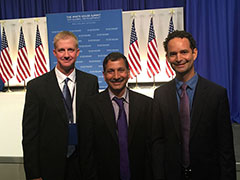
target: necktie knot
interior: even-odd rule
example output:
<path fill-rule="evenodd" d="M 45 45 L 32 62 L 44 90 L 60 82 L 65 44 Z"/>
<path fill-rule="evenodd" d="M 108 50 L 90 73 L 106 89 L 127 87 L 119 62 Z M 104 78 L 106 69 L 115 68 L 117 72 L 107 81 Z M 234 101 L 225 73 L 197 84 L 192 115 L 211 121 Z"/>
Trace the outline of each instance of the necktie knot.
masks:
<path fill-rule="evenodd" d="M 188 85 L 185 83 L 183 83 L 181 87 L 182 90 L 186 90 Z"/>
<path fill-rule="evenodd" d="M 113 100 L 117 103 L 120 108 L 120 109 L 124 107 L 123 106 L 124 98 L 120 98 L 114 97 Z"/>
<path fill-rule="evenodd" d="M 63 92 L 63 93 L 65 100 L 70 101 L 68 100 L 73 101 L 71 99 L 71 95 L 68 85 L 68 81 L 71 79 L 67 77 L 64 81 L 65 85 L 64 83 Z M 68 103 L 70 103 L 69 101 Z"/>
<path fill-rule="evenodd" d="M 63 91 L 64 101 L 65 107 L 68 117 L 69 122 L 73 122 L 73 118 L 72 105 L 72 100 L 70 91 L 68 85 L 68 81 L 71 79 L 67 78 L 64 81 L 65 85 L 64 83 Z"/>
<path fill-rule="evenodd" d="M 71 79 L 67 77 L 64 81 L 66 85 L 68 85 L 68 81 Z"/>

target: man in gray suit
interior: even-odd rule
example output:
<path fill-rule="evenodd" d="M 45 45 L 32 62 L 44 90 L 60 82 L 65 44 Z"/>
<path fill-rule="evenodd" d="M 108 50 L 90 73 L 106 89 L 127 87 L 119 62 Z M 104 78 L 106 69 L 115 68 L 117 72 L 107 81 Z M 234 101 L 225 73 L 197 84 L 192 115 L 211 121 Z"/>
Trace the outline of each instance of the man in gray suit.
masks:
<path fill-rule="evenodd" d="M 27 179 L 42 180 L 77 180 L 80 178 L 80 174 L 78 158 L 78 150 L 77 127 L 76 122 L 78 121 L 79 113 L 79 108 L 87 95 L 88 96 L 98 93 L 98 86 L 97 77 L 87 73 L 80 71 L 75 68 L 75 63 L 79 54 L 78 41 L 77 37 L 72 32 L 64 31 L 57 34 L 54 39 L 54 48 L 53 52 L 57 59 L 57 64 L 55 68 L 49 72 L 29 82 L 27 88 L 23 119 L 23 138 L 24 166 Z M 69 92 L 70 105 L 67 105 L 67 101 L 64 95 L 64 92 Z"/>

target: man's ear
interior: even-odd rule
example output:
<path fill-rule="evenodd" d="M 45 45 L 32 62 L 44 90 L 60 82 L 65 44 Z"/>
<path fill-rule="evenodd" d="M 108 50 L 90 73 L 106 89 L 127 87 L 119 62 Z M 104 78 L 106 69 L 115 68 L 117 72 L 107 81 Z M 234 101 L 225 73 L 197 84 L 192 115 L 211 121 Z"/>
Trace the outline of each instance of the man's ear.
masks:
<path fill-rule="evenodd" d="M 54 48 L 53 51 L 54 56 L 56 56 L 56 50 Z"/>
<path fill-rule="evenodd" d="M 106 81 L 105 78 L 105 72 L 103 71 L 102 73 L 105 81 Z"/>
<path fill-rule="evenodd" d="M 197 57 L 198 53 L 198 49 L 197 48 L 193 49 L 194 62 Z"/>

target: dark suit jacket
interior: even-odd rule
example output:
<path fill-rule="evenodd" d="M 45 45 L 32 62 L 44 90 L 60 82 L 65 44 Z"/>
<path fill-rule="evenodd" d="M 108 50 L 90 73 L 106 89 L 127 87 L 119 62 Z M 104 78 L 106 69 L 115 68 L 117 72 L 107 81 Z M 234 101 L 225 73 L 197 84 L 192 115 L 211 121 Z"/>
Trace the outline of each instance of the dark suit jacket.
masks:
<path fill-rule="evenodd" d="M 63 180 L 64 177 L 68 139 L 68 122 L 64 105 L 63 96 L 58 84 L 54 70 L 40 77 L 33 80 L 28 83 L 23 118 L 23 139 L 24 165 L 27 179 L 42 177 L 45 180 Z M 78 70 L 76 70 L 76 117 L 79 117 L 79 107 L 86 97 L 98 93 L 98 85 L 97 78 L 94 76 Z"/>
<path fill-rule="evenodd" d="M 99 94 L 90 98 L 86 103 L 84 108 L 82 108 L 81 116 L 79 125 L 80 133 L 80 151 L 82 172 L 84 175 L 84 179 L 114 180 L 120 180 L 120 165 L 119 148 L 117 132 L 117 127 L 113 107 L 107 89 Z M 149 142 L 149 134 L 151 119 L 151 107 L 152 99 L 145 96 L 129 90 L 129 130 L 128 128 L 129 153 L 131 177 L 131 180 L 139 180 L 148 179 L 147 177 L 149 172 L 146 172 L 146 166 L 150 169 L 149 156 L 150 151 L 148 146 Z"/>
<path fill-rule="evenodd" d="M 233 180 L 236 178 L 235 159 L 234 155 L 232 131 L 227 94 L 226 89 L 207 80 L 199 76 L 199 78 L 195 92 L 191 114 L 190 145 L 190 165 L 192 169 L 192 176 L 194 180 Z M 152 149 L 153 157 L 153 163 L 154 179 L 178 180 L 181 176 L 181 141 L 180 123 L 176 90 L 175 80 L 173 80 L 168 83 L 160 87 L 155 90 L 153 108 L 153 137 L 152 135 L 153 145 Z"/>

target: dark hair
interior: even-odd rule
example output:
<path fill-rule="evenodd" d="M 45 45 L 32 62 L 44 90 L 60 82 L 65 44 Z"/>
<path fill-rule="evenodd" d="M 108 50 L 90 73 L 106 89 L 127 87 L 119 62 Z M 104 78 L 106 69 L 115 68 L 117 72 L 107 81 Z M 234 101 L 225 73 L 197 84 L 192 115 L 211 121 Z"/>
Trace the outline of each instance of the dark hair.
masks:
<path fill-rule="evenodd" d="M 193 37 L 192 34 L 189 33 L 183 30 L 179 31 L 180 30 L 176 30 L 171 33 L 169 34 L 168 35 L 163 43 L 164 48 L 166 53 L 168 53 L 168 42 L 172 39 L 177 37 L 178 38 L 186 38 L 188 39 L 190 44 L 190 47 L 193 51 L 196 47 L 196 42 Z"/>
<path fill-rule="evenodd" d="M 104 73 L 106 68 L 106 64 L 107 64 L 109 60 L 114 61 L 116 61 L 122 58 L 124 61 L 127 69 L 129 70 L 129 65 L 127 59 L 122 53 L 118 52 L 113 52 L 109 54 L 104 58 L 103 65 L 103 71 Z"/>

